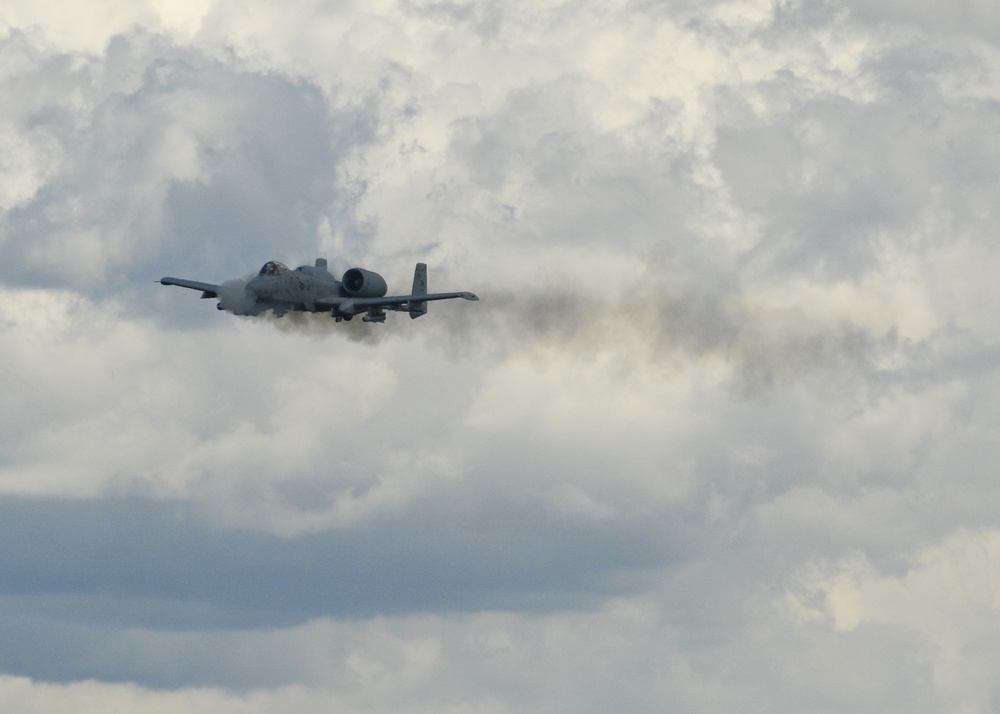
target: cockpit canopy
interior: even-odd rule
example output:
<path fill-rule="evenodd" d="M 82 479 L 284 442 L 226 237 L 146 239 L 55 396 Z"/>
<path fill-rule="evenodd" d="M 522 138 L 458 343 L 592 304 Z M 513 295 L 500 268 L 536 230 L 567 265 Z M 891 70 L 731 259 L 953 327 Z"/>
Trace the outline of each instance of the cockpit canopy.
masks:
<path fill-rule="evenodd" d="M 283 263 L 276 261 L 269 261 L 261 269 L 258 274 L 262 276 L 266 275 L 271 276 L 281 275 L 289 270 Z"/>

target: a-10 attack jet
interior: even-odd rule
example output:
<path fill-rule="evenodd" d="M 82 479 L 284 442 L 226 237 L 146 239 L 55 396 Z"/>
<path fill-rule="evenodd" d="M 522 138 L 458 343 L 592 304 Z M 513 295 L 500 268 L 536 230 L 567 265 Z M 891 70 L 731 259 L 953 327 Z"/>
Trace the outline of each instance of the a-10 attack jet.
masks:
<path fill-rule="evenodd" d="M 278 318 L 288 311 L 315 312 L 330 312 L 335 321 L 350 320 L 356 315 L 363 314 L 363 322 L 385 322 L 387 310 L 408 312 L 412 319 L 426 314 L 428 301 L 458 298 L 475 301 L 480 298 L 470 292 L 427 293 L 427 268 L 425 263 L 416 263 L 411 295 L 387 296 L 387 284 L 380 274 L 359 268 L 350 268 L 339 281 L 328 271 L 326 259 L 317 258 L 314 266 L 302 266 L 292 270 L 276 260 L 266 263 L 256 276 L 245 282 L 239 281 L 219 285 L 165 276 L 159 282 L 164 285 L 173 285 L 202 291 L 201 298 L 220 298 L 217 308 L 241 315 L 257 315 L 271 309 Z"/>

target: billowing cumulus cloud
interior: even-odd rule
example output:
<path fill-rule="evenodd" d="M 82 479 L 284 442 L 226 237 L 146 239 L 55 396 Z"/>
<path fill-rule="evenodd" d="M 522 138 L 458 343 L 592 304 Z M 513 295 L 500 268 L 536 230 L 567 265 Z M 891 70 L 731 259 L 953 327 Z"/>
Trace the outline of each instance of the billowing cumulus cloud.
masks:
<path fill-rule="evenodd" d="M 43 2 L 9 2 L 0 14 L 0 394 L 0 708 L 39 711 L 255 711 L 661 711 L 666 701 L 677 711 L 990 711 L 995 708 L 997 600 L 990 581 L 997 542 L 997 248 L 997 12 L 982 4 L 773 2 L 545 2 L 217 3 L 91 3 L 85 13 Z M 164 274 L 221 284 L 253 274 L 265 260 L 310 264 L 377 269 L 395 293 L 407 290 L 415 261 L 429 263 L 431 290 L 474 290 L 482 301 L 439 303 L 417 321 L 392 313 L 384 326 L 302 315 L 234 317 L 192 291 L 154 284 Z"/>

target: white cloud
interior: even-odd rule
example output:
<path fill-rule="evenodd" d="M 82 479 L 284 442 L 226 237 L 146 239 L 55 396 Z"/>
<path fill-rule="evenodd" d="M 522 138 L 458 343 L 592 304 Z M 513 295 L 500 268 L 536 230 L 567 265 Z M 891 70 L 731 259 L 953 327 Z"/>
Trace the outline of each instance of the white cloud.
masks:
<path fill-rule="evenodd" d="M 912 3 L 901 0 L 854 0 L 847 4 L 859 18 L 890 23 L 902 23 L 913 26 L 928 34 L 945 33 L 974 38 L 995 43 L 1000 31 L 1000 13 L 992 4 L 978 0 L 961 0 L 945 7 L 930 0 L 916 0 Z"/>
<path fill-rule="evenodd" d="M 997 550 L 1000 538 L 995 530 L 976 532 L 964 530 L 953 534 L 940 543 L 922 550 L 901 574 L 881 573 L 870 564 L 863 554 L 858 553 L 828 569 L 818 569 L 805 576 L 801 589 L 792 591 L 790 601 L 801 617 L 828 616 L 836 629 L 849 631 L 881 625 L 899 626 L 916 633 L 928 643 L 935 686 L 941 694 L 943 704 L 951 711 L 984 711 L 991 707 L 997 697 L 995 660 L 997 653 L 994 644 L 1000 621 L 1000 591 L 997 586 Z"/>
<path fill-rule="evenodd" d="M 172 710 L 253 711 L 657 711 L 669 700 L 681 711 L 987 711 L 993 701 L 995 597 L 987 575 L 997 540 L 995 282 L 997 56 L 985 5 L 946 17 L 926 3 L 568 2 L 217 3 L 94 4 L 85 14 L 43 3 L 8 3 L 0 13 L 0 169 L 0 390 L 0 524 L 5 588 L 0 601 L 0 708 Z M 415 260 L 430 262 L 432 289 L 474 289 L 483 302 L 435 305 L 427 317 L 377 326 L 319 320 L 237 320 L 191 292 L 152 284 L 164 273 L 217 283 L 247 273 L 269 258 L 306 263 L 323 254 L 339 269 L 362 263 L 404 290 Z"/>
<path fill-rule="evenodd" d="M 0 168 L 5 176 L 0 187 L 0 209 L 7 210 L 23 205 L 35 197 L 40 187 L 54 175 L 59 156 L 58 146 L 54 140 L 43 132 L 37 132 L 26 139 L 11 132 L 0 135 L 0 154 L 3 164 Z"/>

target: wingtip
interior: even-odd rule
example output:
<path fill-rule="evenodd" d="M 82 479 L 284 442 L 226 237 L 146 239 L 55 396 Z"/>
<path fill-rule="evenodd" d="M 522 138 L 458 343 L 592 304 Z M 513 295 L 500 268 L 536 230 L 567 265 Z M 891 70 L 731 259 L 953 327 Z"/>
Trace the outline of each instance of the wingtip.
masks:
<path fill-rule="evenodd" d="M 470 292 L 466 292 L 461 295 L 464 299 L 472 301 L 479 301 L 480 298 L 475 294 Z"/>

